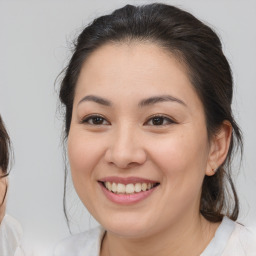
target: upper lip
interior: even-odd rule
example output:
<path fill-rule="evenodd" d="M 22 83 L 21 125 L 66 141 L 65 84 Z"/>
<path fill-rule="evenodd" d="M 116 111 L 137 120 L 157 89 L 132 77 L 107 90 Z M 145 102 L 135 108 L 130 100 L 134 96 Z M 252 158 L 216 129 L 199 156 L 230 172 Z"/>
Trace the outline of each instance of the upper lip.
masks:
<path fill-rule="evenodd" d="M 122 177 L 114 176 L 110 176 L 97 180 L 100 182 L 104 182 L 119 183 L 127 185 L 128 184 L 145 183 L 150 183 L 154 184 L 155 183 L 160 183 L 157 181 L 148 179 L 139 177 Z"/>

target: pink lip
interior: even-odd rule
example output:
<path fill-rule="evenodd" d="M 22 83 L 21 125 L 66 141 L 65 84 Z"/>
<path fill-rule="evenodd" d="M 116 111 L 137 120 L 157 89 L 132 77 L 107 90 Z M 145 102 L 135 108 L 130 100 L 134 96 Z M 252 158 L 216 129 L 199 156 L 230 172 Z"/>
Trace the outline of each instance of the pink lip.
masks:
<path fill-rule="evenodd" d="M 102 183 L 103 182 L 99 182 L 99 184 L 105 196 L 111 201 L 117 204 L 124 205 L 129 205 L 137 203 L 145 199 L 151 195 L 155 190 L 158 186 L 146 191 L 142 191 L 138 193 L 130 194 L 117 194 L 113 193 L 107 189 L 105 187 Z M 119 183 L 128 184 L 139 182 L 142 182 L 140 178 L 140 181 L 132 179 L 124 179 L 126 180 L 115 179 L 115 181 L 112 180 L 114 179 L 109 179 L 109 177 L 106 181 L 104 178 L 104 181 L 119 182 Z M 151 181 L 142 179 L 146 183 L 156 183 Z"/>
<path fill-rule="evenodd" d="M 103 178 L 98 181 L 102 182 L 106 182 L 117 183 L 121 183 L 126 185 L 128 184 L 145 183 L 159 183 L 159 182 L 147 179 L 136 177 L 125 177 L 127 178 L 121 177 L 112 176 L 110 177 Z"/>

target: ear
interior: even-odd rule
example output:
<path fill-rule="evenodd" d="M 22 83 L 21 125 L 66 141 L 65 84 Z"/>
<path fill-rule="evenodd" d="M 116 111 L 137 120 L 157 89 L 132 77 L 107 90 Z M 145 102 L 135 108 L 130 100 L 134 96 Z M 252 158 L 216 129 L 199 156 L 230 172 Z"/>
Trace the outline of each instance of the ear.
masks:
<path fill-rule="evenodd" d="M 232 127 L 229 121 L 224 121 L 221 126 L 218 132 L 214 135 L 213 136 L 211 140 L 210 148 L 207 165 L 206 174 L 207 176 L 211 176 L 215 174 L 215 172 L 220 165 L 224 162 L 228 153 L 229 148 L 231 139 L 232 131 Z"/>

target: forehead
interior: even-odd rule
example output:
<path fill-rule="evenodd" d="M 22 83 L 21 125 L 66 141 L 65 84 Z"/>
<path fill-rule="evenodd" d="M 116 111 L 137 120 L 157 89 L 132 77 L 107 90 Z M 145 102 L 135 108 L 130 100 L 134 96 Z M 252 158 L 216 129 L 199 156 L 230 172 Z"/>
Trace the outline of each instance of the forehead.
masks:
<path fill-rule="evenodd" d="M 120 77 L 125 74 L 129 75 L 132 74 L 131 78 L 136 76 L 136 78 L 142 77 L 146 74 L 148 78 L 153 78 L 155 74 L 162 75 L 158 78 L 164 77 L 166 71 L 171 72 L 174 80 L 175 76 L 173 75 L 178 72 L 183 75 L 183 78 L 187 80 L 187 77 L 185 67 L 172 53 L 155 44 L 148 42 L 143 43 L 135 42 L 131 42 L 129 43 L 110 43 L 102 46 L 93 52 L 91 54 L 84 63 L 81 70 L 81 74 L 85 73 L 86 74 L 93 72 L 101 75 L 99 78 L 104 76 L 106 78 L 112 75 L 117 75 L 116 78 Z"/>
<path fill-rule="evenodd" d="M 76 95 L 93 93 L 100 94 L 104 92 L 104 95 L 113 95 L 113 92 L 125 95 L 144 95 L 144 97 L 151 96 L 155 94 L 171 94 L 174 96 L 180 96 L 188 100 L 192 97 L 198 98 L 196 93 L 188 77 L 185 65 L 171 53 L 157 45 L 153 43 L 147 43 L 131 42 L 133 43 L 111 44 L 106 44 L 95 51 L 88 57 L 83 65 L 77 82 Z"/>

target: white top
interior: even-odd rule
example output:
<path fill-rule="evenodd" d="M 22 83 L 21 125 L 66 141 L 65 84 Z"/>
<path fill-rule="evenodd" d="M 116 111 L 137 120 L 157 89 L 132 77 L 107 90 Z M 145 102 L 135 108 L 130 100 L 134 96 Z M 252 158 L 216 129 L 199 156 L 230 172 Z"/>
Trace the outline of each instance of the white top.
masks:
<path fill-rule="evenodd" d="M 256 231 L 245 227 L 233 221 L 226 217 L 224 217 L 222 222 L 218 228 L 216 232 L 214 237 L 202 254 L 199 256 L 256 256 Z M 99 227 L 70 237 L 65 239 L 57 245 L 55 251 L 54 256 L 99 256 L 101 243 L 105 232 L 103 228 Z"/>
<path fill-rule="evenodd" d="M 20 246 L 21 245 L 22 229 L 20 225 L 17 221 L 17 220 L 10 216 L 6 214 L 3 219 L 0 225 L 0 255 L 2 256 L 6 256 L 23 255 Z"/>

